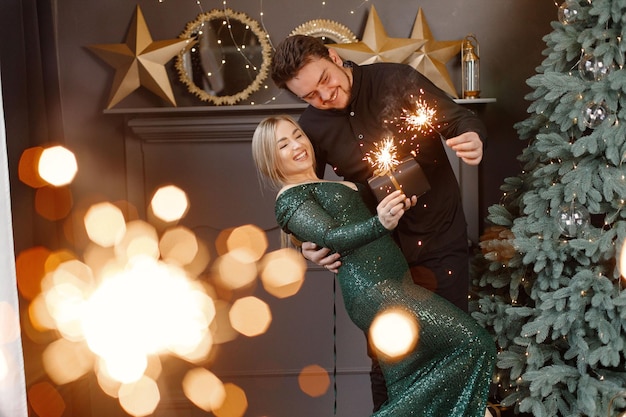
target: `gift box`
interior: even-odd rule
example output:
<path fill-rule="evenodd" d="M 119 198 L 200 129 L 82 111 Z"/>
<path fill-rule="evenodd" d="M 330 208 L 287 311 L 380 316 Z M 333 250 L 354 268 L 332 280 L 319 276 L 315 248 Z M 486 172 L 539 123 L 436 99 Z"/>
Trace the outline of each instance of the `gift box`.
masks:
<path fill-rule="evenodd" d="M 402 190 L 408 198 L 414 195 L 418 197 L 430 190 L 430 185 L 419 163 L 410 155 L 405 158 L 393 169 L 381 175 L 375 175 L 368 179 L 368 185 L 379 202 L 390 193 L 396 190 Z"/>

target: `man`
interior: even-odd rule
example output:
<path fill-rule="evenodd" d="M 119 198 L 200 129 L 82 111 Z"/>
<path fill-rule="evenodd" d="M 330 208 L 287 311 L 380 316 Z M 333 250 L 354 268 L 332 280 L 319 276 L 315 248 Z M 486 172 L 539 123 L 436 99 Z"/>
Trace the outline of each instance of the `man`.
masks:
<path fill-rule="evenodd" d="M 322 178 L 326 164 L 330 164 L 338 175 L 347 180 L 364 184 L 373 174 L 374 169 L 364 158 L 386 137 L 397 136 L 401 158 L 414 150 L 416 161 L 420 164 L 432 189 L 418 199 L 417 204 L 406 212 L 396 230 L 395 236 L 410 266 L 413 278 L 416 283 L 439 294 L 463 310 L 468 310 L 469 274 L 469 258 L 466 222 L 457 181 L 446 154 L 444 145 L 437 132 L 447 138 L 445 142 L 466 164 L 477 165 L 482 159 L 483 142 L 486 138 L 485 126 L 471 111 L 455 103 L 450 97 L 408 64 L 380 63 L 361 66 L 343 61 L 335 50 L 328 48 L 318 38 L 294 34 L 279 44 L 274 54 L 271 70 L 272 79 L 279 88 L 287 89 L 309 104 L 299 119 L 299 123 L 313 144 L 317 162 L 317 173 Z M 436 112 L 436 125 L 414 132 L 408 132 L 402 124 L 403 111 L 415 106 L 416 100 L 426 104 Z M 341 266 L 340 255 L 306 241 L 301 247 L 306 258 L 334 272 Z M 377 386 L 376 370 L 373 369 L 372 384 L 375 411 L 385 401 L 384 387 Z"/>

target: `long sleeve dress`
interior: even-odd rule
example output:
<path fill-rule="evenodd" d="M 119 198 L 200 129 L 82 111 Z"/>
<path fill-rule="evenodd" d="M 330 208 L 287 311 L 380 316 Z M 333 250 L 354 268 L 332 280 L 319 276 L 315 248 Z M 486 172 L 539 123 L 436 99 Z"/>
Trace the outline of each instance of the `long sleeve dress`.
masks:
<path fill-rule="evenodd" d="M 413 284 L 406 261 L 391 235 L 365 205 L 359 192 L 344 183 L 320 181 L 298 185 L 284 190 L 277 198 L 275 208 L 277 220 L 282 229 L 303 241 L 311 241 L 340 253 L 342 262 L 337 275 L 349 318 L 366 333 L 377 314 L 388 307 L 401 307 L 416 317 L 419 327 L 419 340 L 414 350 L 400 360 L 380 360 L 388 391 L 388 401 L 372 416 L 466 417 L 484 417 L 487 397 L 495 360 L 495 345 L 491 336 L 468 315 L 438 295 Z"/>

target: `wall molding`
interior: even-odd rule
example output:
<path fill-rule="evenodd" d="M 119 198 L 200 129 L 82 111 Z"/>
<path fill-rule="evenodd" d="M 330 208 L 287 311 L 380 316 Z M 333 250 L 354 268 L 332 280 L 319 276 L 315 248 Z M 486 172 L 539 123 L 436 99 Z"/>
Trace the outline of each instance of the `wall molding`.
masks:
<path fill-rule="evenodd" d="M 214 142 L 237 141 L 250 141 L 253 132 L 260 121 L 266 117 L 277 114 L 289 114 L 297 119 L 307 104 L 277 104 L 275 105 L 246 105 L 215 107 L 204 106 L 200 107 L 118 109 L 106 110 L 104 114 L 117 114 L 125 116 L 127 128 L 142 141 L 149 142 L 174 141 L 207 141 Z"/>

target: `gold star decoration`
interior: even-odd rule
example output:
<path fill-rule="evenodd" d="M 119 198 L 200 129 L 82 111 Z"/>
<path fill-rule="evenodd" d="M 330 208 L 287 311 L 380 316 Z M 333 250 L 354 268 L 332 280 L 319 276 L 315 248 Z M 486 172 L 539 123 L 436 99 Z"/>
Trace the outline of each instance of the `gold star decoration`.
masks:
<path fill-rule="evenodd" d="M 165 100 L 176 106 L 175 100 L 166 69 L 165 64 L 188 46 L 196 42 L 190 39 L 183 39 L 179 38 L 154 42 L 151 36 L 143 15 L 139 6 L 137 6 L 135 16 L 127 34 L 125 43 L 119 44 L 99 44 L 87 46 L 99 57 L 115 68 L 116 72 L 112 87 L 107 109 L 111 108 L 134 91 L 143 86 Z"/>
<path fill-rule="evenodd" d="M 445 64 L 451 59 L 459 54 L 461 49 L 462 40 L 446 41 L 438 41 L 434 40 L 426 19 L 420 7 L 417 16 L 415 20 L 411 38 L 424 41 L 423 45 L 418 49 L 408 58 L 407 63 L 431 80 L 434 84 L 454 97 L 458 99 L 458 94 L 451 79 Z"/>
<path fill-rule="evenodd" d="M 379 18 L 374 6 L 372 6 L 366 24 L 362 41 L 350 43 L 330 44 L 326 46 L 334 48 L 342 59 L 352 61 L 360 65 L 378 62 L 395 62 L 400 63 L 404 61 L 416 50 L 424 44 L 427 40 L 398 38 L 389 38 Z"/>

